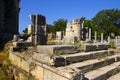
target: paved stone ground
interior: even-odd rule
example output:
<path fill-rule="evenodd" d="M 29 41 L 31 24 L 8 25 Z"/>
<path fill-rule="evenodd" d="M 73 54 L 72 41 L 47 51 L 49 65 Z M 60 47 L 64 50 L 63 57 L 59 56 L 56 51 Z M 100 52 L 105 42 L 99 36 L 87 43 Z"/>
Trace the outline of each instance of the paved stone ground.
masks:
<path fill-rule="evenodd" d="M 120 73 L 118 73 L 114 75 L 107 79 L 108 80 L 120 80 Z"/>

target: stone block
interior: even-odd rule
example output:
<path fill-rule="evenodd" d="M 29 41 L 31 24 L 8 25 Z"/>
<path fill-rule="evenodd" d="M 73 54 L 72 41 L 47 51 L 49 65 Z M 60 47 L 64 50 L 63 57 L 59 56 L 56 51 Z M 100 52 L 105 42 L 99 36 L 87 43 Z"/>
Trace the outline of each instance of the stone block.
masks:
<path fill-rule="evenodd" d="M 66 54 L 79 52 L 78 51 L 78 50 L 77 46 L 69 45 L 41 45 L 37 46 L 37 51 L 43 53 L 54 55 Z"/>
<path fill-rule="evenodd" d="M 33 46 L 33 43 L 31 42 L 18 42 L 17 45 L 18 47 L 22 47 Z"/>
<path fill-rule="evenodd" d="M 83 50 L 87 52 L 90 51 L 96 51 L 97 50 L 97 46 L 94 44 L 86 44 L 85 43 L 84 48 Z"/>
<path fill-rule="evenodd" d="M 98 50 L 106 50 L 111 47 L 110 46 L 109 44 L 98 44 L 97 47 Z"/>
<path fill-rule="evenodd" d="M 68 80 L 68 78 L 66 78 L 63 76 L 61 76 L 47 69 L 44 69 L 44 79 L 42 80 Z M 69 80 L 70 80 L 70 79 L 69 78 Z"/>
<path fill-rule="evenodd" d="M 63 43 L 65 44 L 72 45 L 76 42 L 74 41 L 77 41 L 76 37 L 74 36 L 64 36 Z"/>

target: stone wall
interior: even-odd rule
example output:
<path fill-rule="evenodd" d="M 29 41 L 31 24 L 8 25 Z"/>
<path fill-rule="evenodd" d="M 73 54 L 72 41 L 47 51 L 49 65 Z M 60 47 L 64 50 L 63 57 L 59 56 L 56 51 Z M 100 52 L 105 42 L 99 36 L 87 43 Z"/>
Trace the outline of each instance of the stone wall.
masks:
<path fill-rule="evenodd" d="M 16 34 L 18 34 L 18 23 L 19 9 L 20 9 L 19 6 L 19 1 L 21 0 L 10 0 L 12 1 L 4 0 L 0 0 L 0 33 Z"/>
<path fill-rule="evenodd" d="M 54 70 L 52 67 L 48 66 L 45 64 L 40 63 L 31 58 L 27 56 L 22 56 L 22 54 L 20 53 L 14 52 L 10 52 L 9 55 L 9 59 L 11 60 L 13 67 L 13 73 L 15 80 L 69 80 L 69 78 L 65 77 L 66 76 L 60 74 L 60 73 L 57 72 L 59 71 Z"/>
<path fill-rule="evenodd" d="M 73 45 L 75 41 L 80 41 L 82 38 L 82 23 L 81 19 L 74 19 L 71 23 L 67 23 L 66 31 L 63 41 L 63 43 L 68 43 L 66 44 L 70 43 L 73 43 Z M 71 42 L 71 40 L 72 40 L 72 41 Z"/>

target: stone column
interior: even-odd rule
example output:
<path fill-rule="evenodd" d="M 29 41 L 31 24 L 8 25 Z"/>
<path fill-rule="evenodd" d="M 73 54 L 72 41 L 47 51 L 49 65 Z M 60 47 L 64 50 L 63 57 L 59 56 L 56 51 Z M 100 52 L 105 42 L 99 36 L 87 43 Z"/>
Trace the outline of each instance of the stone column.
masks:
<path fill-rule="evenodd" d="M 103 33 L 101 33 L 101 43 L 103 43 Z"/>
<path fill-rule="evenodd" d="M 88 27 L 86 27 L 87 32 L 86 35 L 87 40 L 89 38 L 88 33 Z"/>
<path fill-rule="evenodd" d="M 97 40 L 97 31 L 95 31 L 95 43 Z"/>
<path fill-rule="evenodd" d="M 89 28 L 89 39 L 91 42 L 91 28 Z"/>
<path fill-rule="evenodd" d="M 108 43 L 110 43 L 110 36 L 108 36 Z"/>
<path fill-rule="evenodd" d="M 115 45 L 117 48 L 118 42 L 118 37 L 116 35 L 115 40 Z"/>
<path fill-rule="evenodd" d="M 83 39 L 83 31 L 82 31 L 84 27 L 83 26 L 84 20 L 81 24 L 81 39 Z"/>

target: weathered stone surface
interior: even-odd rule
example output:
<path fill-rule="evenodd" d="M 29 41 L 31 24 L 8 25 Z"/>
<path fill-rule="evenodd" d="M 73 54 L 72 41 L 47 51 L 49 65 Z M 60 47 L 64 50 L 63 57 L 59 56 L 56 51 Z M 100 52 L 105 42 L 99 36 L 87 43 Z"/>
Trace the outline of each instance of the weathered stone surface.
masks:
<path fill-rule="evenodd" d="M 98 44 L 97 47 L 98 50 L 106 50 L 111 47 L 110 46 L 109 44 Z"/>
<path fill-rule="evenodd" d="M 82 37 L 82 24 L 81 19 L 74 19 L 71 23 L 67 23 L 66 31 L 64 39 L 63 43 L 64 42 L 65 43 L 69 43 L 71 40 L 72 38 L 72 42 L 76 41 L 80 41 Z"/>
<path fill-rule="evenodd" d="M 33 43 L 31 42 L 18 42 L 16 43 L 17 47 L 22 47 L 33 46 Z"/>
<path fill-rule="evenodd" d="M 83 50 L 87 52 L 90 51 L 102 50 L 106 50 L 111 47 L 110 46 L 109 44 L 97 43 L 99 44 L 91 44 L 87 43 L 89 44 L 84 44 L 84 49 Z"/>
<path fill-rule="evenodd" d="M 102 51 L 98 51 L 86 52 L 78 53 L 74 54 L 62 55 L 60 56 L 63 57 L 67 60 L 66 61 L 73 63 L 78 62 L 79 62 L 87 60 L 94 59 L 98 58 L 99 56 L 104 57 L 108 55 L 111 56 L 109 55 L 114 55 L 114 51 L 109 50 L 111 51 L 103 50 Z"/>
<path fill-rule="evenodd" d="M 87 52 L 90 51 L 96 51 L 97 50 L 97 46 L 94 44 L 86 44 L 85 43 L 84 48 L 83 50 Z"/>
<path fill-rule="evenodd" d="M 120 72 L 118 73 L 114 75 L 113 75 L 106 80 L 119 80 L 120 78 Z"/>
<path fill-rule="evenodd" d="M 31 53 L 31 47 L 29 51 L 29 48 L 27 51 L 20 53 L 21 52 L 16 52 L 10 51 L 9 56 L 10 60 L 11 60 L 13 65 L 19 68 L 24 71 L 23 74 L 25 73 L 29 74 L 27 73 L 32 74 L 27 76 L 34 76 L 34 79 L 31 79 L 34 80 L 36 79 L 41 80 L 76 80 L 83 80 L 89 78 L 87 79 L 99 80 L 103 80 L 110 76 L 117 68 L 120 64 L 120 56 L 119 54 L 114 55 L 114 51 L 103 50 L 101 51 L 87 52 L 82 53 L 70 54 L 68 52 L 67 56 L 66 54 L 61 55 L 57 54 L 54 55 L 54 54 L 51 55 L 43 53 L 35 52 Z M 51 46 L 58 50 L 63 49 L 59 47 L 55 48 L 54 46 L 61 46 L 65 49 L 64 45 L 53 45 Z M 68 64 L 67 65 L 67 61 L 70 62 L 71 60 L 71 63 L 73 59 L 74 61 L 75 62 Z M 52 59 L 53 61 L 51 66 L 50 62 Z M 50 50 L 51 45 L 49 45 L 48 49 Z M 83 72 L 86 72 L 88 73 L 85 73 L 85 78 Z M 68 49 L 72 51 L 71 48 L 66 48 Z M 91 70 L 92 71 L 94 72 L 92 74 Z M 20 79 L 20 76 L 17 78 Z M 102 55 L 104 56 L 101 57 L 101 55 Z M 99 58 L 100 55 L 101 58 Z M 107 68 L 104 67 L 108 66 L 107 67 Z M 102 58 L 105 57 L 107 58 Z M 119 71 L 120 71 L 120 70 L 116 70 Z M 96 74 L 97 71 L 97 76 Z M 93 77 L 90 76 L 92 75 Z M 82 57 L 82 61 L 81 59 Z M 88 72 L 89 70 L 90 72 Z M 21 79 L 23 79 L 22 77 Z M 89 59 L 91 60 L 88 60 Z M 80 62 L 81 61 L 83 62 Z M 87 74 L 89 75 L 86 75 Z"/>
<path fill-rule="evenodd" d="M 48 54 L 55 55 L 65 54 L 74 53 L 78 52 L 78 50 L 77 46 L 69 45 L 41 45 L 37 46 L 38 53 L 39 52 Z"/>
<path fill-rule="evenodd" d="M 46 26 L 46 20 L 45 16 L 43 16 L 39 14 L 35 15 L 30 15 L 30 18 L 32 22 L 32 25 L 29 26 L 29 31 L 28 31 L 30 35 L 31 32 L 32 37 L 32 41 L 34 45 L 43 45 L 47 44 L 47 39 Z"/>
<path fill-rule="evenodd" d="M 56 34 L 56 39 L 58 40 L 62 40 L 63 36 L 63 32 L 61 31 L 57 31 Z"/>
<path fill-rule="evenodd" d="M 11 0 L 10 2 L 6 0 L 0 0 L 0 33 L 5 33 L 14 34 L 18 34 L 18 17 L 20 8 L 19 7 L 19 1 L 21 0 Z"/>
<path fill-rule="evenodd" d="M 18 35 L 14 35 L 13 37 L 13 41 L 16 42 L 20 39 L 19 38 Z"/>
<path fill-rule="evenodd" d="M 120 69 L 116 68 L 120 65 L 120 62 L 116 62 L 112 64 L 101 68 L 99 68 L 95 70 L 89 72 L 85 74 L 85 78 L 86 77 L 91 80 L 105 80 L 112 75 L 113 75 L 118 72 L 120 71 Z"/>

